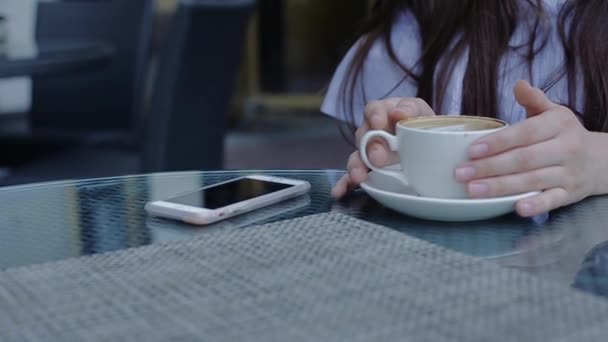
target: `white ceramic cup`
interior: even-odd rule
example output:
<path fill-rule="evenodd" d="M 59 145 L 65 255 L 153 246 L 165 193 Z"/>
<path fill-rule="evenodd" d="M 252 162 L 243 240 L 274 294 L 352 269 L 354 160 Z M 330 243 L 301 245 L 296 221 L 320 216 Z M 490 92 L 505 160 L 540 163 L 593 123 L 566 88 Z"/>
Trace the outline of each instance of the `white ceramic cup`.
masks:
<path fill-rule="evenodd" d="M 433 116 L 431 117 L 422 117 L 400 121 L 396 126 L 396 136 L 381 130 L 370 131 L 362 137 L 360 145 L 360 153 L 363 161 L 370 169 L 385 176 L 395 178 L 411 187 L 421 196 L 435 198 L 464 199 L 469 198 L 466 186 L 455 179 L 454 171 L 458 165 L 468 160 L 468 148 L 473 142 L 482 137 L 508 127 L 506 122 L 492 118 L 465 116 Z M 397 171 L 380 168 L 373 165 L 368 158 L 367 148 L 371 140 L 379 138 L 385 140 L 392 151 L 396 151 L 400 158 L 401 170 Z"/>

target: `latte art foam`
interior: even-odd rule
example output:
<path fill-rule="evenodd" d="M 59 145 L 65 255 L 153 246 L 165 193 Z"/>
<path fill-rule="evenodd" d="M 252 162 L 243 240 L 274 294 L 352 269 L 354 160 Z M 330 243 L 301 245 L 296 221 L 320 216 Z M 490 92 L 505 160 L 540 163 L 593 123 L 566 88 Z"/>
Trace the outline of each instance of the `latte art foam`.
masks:
<path fill-rule="evenodd" d="M 504 126 L 502 122 L 488 118 L 454 117 L 433 117 L 429 118 L 418 118 L 400 122 L 400 124 L 405 127 L 424 130 L 439 131 L 449 131 L 458 132 L 475 131 L 490 130 L 500 128 Z"/>

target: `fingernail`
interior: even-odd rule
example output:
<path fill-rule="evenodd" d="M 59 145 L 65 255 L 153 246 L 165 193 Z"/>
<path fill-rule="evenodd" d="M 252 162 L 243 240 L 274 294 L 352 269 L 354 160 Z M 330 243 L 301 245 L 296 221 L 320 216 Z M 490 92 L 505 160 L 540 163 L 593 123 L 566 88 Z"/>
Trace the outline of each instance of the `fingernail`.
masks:
<path fill-rule="evenodd" d="M 484 156 L 488 153 L 489 149 L 488 145 L 486 144 L 481 143 L 479 144 L 473 144 L 469 149 L 469 153 L 471 158 L 479 158 Z"/>
<path fill-rule="evenodd" d="M 469 193 L 470 193 L 472 197 L 482 197 L 488 194 L 489 190 L 489 186 L 485 183 L 471 183 L 468 188 L 469 188 Z"/>
<path fill-rule="evenodd" d="M 527 216 L 531 216 L 533 215 L 535 210 L 534 205 L 530 202 L 522 202 L 520 205 L 520 211 L 522 215 Z"/>
<path fill-rule="evenodd" d="M 463 167 L 455 169 L 455 173 L 456 179 L 459 181 L 463 181 L 463 182 L 471 180 L 475 177 L 476 170 L 472 167 Z"/>
<path fill-rule="evenodd" d="M 402 108 L 397 107 L 393 109 L 394 114 L 395 113 L 398 113 L 404 116 L 408 116 L 409 114 L 407 110 L 406 112 L 406 110 Z"/>

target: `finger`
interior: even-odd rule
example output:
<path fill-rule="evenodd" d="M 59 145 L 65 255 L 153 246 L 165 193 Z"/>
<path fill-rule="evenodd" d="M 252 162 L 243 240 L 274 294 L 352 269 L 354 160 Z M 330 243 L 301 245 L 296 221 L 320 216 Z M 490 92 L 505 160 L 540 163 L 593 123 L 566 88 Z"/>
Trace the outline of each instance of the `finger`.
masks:
<path fill-rule="evenodd" d="M 431 107 L 423 100 L 418 98 L 402 98 L 393 109 L 389 111 L 389 119 L 395 123 L 402 120 L 422 116 L 434 116 L 435 114 Z"/>
<path fill-rule="evenodd" d="M 365 120 L 360 127 L 359 127 L 355 133 L 356 141 L 356 146 L 358 147 L 360 146 L 360 142 L 362 138 L 370 129 L 369 125 Z"/>
<path fill-rule="evenodd" d="M 397 156 L 396 158 L 396 153 L 390 150 L 386 142 L 382 141 L 375 141 L 370 143 L 368 147 L 367 152 L 369 160 L 373 166 L 380 168 L 395 164 L 395 160 L 399 161 Z M 359 159 L 361 159 L 359 154 Z"/>
<path fill-rule="evenodd" d="M 466 186 L 471 198 L 488 198 L 512 195 L 535 191 L 541 191 L 552 188 L 558 187 L 562 187 L 565 179 L 567 178 L 563 167 L 555 166 L 537 170 L 498 177 L 488 178 L 471 182 Z"/>
<path fill-rule="evenodd" d="M 370 129 L 377 130 L 385 130 L 389 131 L 394 129 L 394 124 L 389 121 L 388 112 L 393 108 L 399 103 L 400 99 L 396 98 L 392 98 L 379 101 L 373 101 L 368 104 L 365 109 L 364 117 L 364 121 L 368 123 Z"/>
<path fill-rule="evenodd" d="M 364 116 L 366 121 L 369 125 L 370 129 L 393 131 L 396 123 L 402 120 L 409 118 L 421 116 L 430 116 L 435 115 L 432 109 L 424 100 L 417 98 L 389 98 L 379 101 L 371 101 L 366 107 Z"/>
<path fill-rule="evenodd" d="M 358 151 L 354 151 L 349 157 L 347 164 L 347 172 L 334 186 L 331 192 L 332 197 L 337 198 L 341 198 L 349 192 L 353 190 L 356 186 L 365 180 L 367 176 L 367 169 L 366 167 L 360 158 Z M 356 177 L 354 182 L 352 178 L 353 174 Z"/>
<path fill-rule="evenodd" d="M 366 180 L 367 176 L 368 168 L 363 162 L 358 151 L 352 153 L 348 161 L 347 166 L 348 174 L 349 172 L 351 182 L 357 185 Z"/>
<path fill-rule="evenodd" d="M 516 124 L 484 137 L 474 142 L 469 148 L 469 158 L 474 159 L 484 158 L 517 148 L 537 144 L 552 139 L 560 133 L 562 124 L 563 114 L 556 109 L 554 109 Z"/>
<path fill-rule="evenodd" d="M 388 146 L 386 144 L 376 143 L 372 143 L 368 148 L 368 156 L 372 164 L 378 168 L 382 168 L 387 166 L 399 164 L 399 157 L 397 153 L 389 150 Z M 369 170 L 367 166 L 363 161 L 360 154 L 360 151 L 355 151 L 349 158 L 347 165 L 347 169 L 353 182 L 357 185 L 367 179 L 367 175 Z"/>
<path fill-rule="evenodd" d="M 372 139 L 368 144 L 368 150 L 372 150 L 383 149 L 390 151 L 388 144 L 382 139 Z M 357 148 L 361 149 L 361 140 L 365 133 L 369 132 L 369 126 L 365 122 L 358 131 L 357 129 L 356 136 L 356 140 L 357 140 L 356 144 Z"/>
<path fill-rule="evenodd" d="M 559 106 L 548 99 L 545 93 L 541 90 L 532 86 L 527 81 L 518 81 L 514 89 L 515 97 L 518 103 L 526 109 L 529 117 L 535 116 L 543 113 Z"/>
<path fill-rule="evenodd" d="M 565 157 L 562 146 L 555 140 L 550 140 L 545 142 L 511 150 L 492 157 L 476 160 L 459 166 L 455 171 L 455 176 L 458 181 L 463 182 L 468 182 L 473 180 L 525 172 L 553 166 L 558 166 L 564 161 Z"/>
<path fill-rule="evenodd" d="M 516 210 L 519 215 L 523 217 L 532 217 L 548 213 L 553 210 L 569 204 L 569 199 L 568 192 L 562 188 L 552 188 L 537 195 L 530 198 L 519 201 L 516 205 Z"/>
<path fill-rule="evenodd" d="M 349 173 L 340 178 L 336 183 L 332 189 L 331 194 L 333 198 L 339 199 L 346 195 L 350 190 L 350 183 L 351 185 Z"/>

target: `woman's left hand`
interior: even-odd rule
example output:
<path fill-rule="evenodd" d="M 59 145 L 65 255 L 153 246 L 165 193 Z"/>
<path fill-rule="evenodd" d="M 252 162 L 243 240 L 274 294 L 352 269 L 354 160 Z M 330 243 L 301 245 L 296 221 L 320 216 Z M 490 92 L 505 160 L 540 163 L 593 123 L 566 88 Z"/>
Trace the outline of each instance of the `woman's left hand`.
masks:
<path fill-rule="evenodd" d="M 520 81 L 515 88 L 515 98 L 528 111 L 528 119 L 479 140 L 472 144 L 469 151 L 471 161 L 460 166 L 455 171 L 456 178 L 467 185 L 471 198 L 485 198 L 510 195 L 534 191 L 543 191 L 539 194 L 520 201 L 515 208 L 521 216 L 529 217 L 545 213 L 557 208 L 577 202 L 595 193 L 596 189 L 597 168 L 594 168 L 594 158 L 591 140 L 593 134 L 585 129 L 573 112 L 569 109 L 551 102 L 541 90 L 533 87 L 525 81 Z"/>

